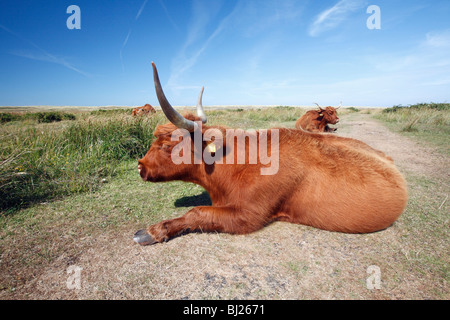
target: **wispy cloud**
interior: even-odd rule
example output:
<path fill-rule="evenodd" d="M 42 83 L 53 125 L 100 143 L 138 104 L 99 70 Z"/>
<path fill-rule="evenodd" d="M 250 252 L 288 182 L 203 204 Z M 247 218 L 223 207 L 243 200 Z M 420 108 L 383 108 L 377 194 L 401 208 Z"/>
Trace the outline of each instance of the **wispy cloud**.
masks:
<path fill-rule="evenodd" d="M 307 6 L 307 2 L 302 2 L 295 0 L 284 0 L 282 1 L 241 1 L 237 15 L 236 23 L 240 30 L 240 34 L 246 37 L 252 38 L 256 35 L 270 33 L 272 30 L 277 29 L 284 24 L 300 21 L 300 16 Z"/>
<path fill-rule="evenodd" d="M 119 51 L 119 54 L 122 70 L 123 73 L 125 70 L 125 66 L 123 60 L 123 51 L 127 44 L 129 39 L 132 32 L 132 27 L 130 27 L 128 32 L 125 38 Z M 135 17 L 135 21 L 137 21 L 141 15 L 144 10 L 148 0 L 144 0 L 137 13 Z"/>
<path fill-rule="evenodd" d="M 450 47 L 450 29 L 445 30 L 430 32 L 426 34 L 426 39 L 423 44 L 424 46 L 438 48 Z"/>
<path fill-rule="evenodd" d="M 23 50 L 14 50 L 10 52 L 10 54 L 24 58 L 39 61 L 43 61 L 60 65 L 68 69 L 76 72 L 86 77 L 91 77 L 92 75 L 76 67 L 71 63 L 67 61 L 67 58 L 57 56 L 50 53 L 39 46 L 33 42 L 23 37 L 19 34 L 0 24 L 0 28 L 24 42 L 35 48 L 38 52 L 34 52 Z"/>
<path fill-rule="evenodd" d="M 372 88 L 372 95 L 374 100 L 382 100 L 382 98 L 376 96 L 376 91 L 383 94 L 386 98 L 394 103 L 400 103 L 404 104 L 428 101 L 433 99 L 447 101 L 449 97 L 447 88 L 450 84 L 450 57 L 448 53 L 450 46 L 450 29 L 429 32 L 419 38 L 415 44 L 408 47 L 406 46 L 400 51 L 390 50 L 377 53 L 366 57 L 365 65 L 367 70 L 372 70 L 367 74 L 373 74 L 369 82 L 362 81 L 358 84 L 359 79 L 352 80 L 348 83 L 354 86 L 354 92 L 360 93 L 363 84 L 367 89 Z"/>
<path fill-rule="evenodd" d="M 172 72 L 167 83 L 173 88 L 179 88 L 178 80 L 181 76 L 195 65 L 198 59 L 211 43 L 226 27 L 233 12 L 220 21 L 214 31 L 205 36 L 204 34 L 207 29 L 206 27 L 217 14 L 221 5 L 210 6 L 206 7 L 203 2 L 198 1 L 194 1 L 192 10 L 193 12 L 191 22 L 189 26 L 185 41 L 179 52 L 173 62 L 172 68 Z"/>
<path fill-rule="evenodd" d="M 142 4 L 136 15 L 135 20 L 136 21 L 138 20 L 144 9 L 148 1 L 149 0 L 145 0 Z"/>
<path fill-rule="evenodd" d="M 214 3 L 201 1 L 193 1 L 191 21 L 188 25 L 185 40 L 176 55 L 172 62 L 171 74 L 167 83 L 168 88 L 177 91 L 186 88 L 182 79 L 207 53 L 214 45 L 214 41 L 224 33 L 236 32 L 236 37 L 249 38 L 248 42 L 250 46 L 244 51 L 235 53 L 241 56 L 242 65 L 246 70 L 246 79 L 257 75 L 261 64 L 270 52 L 280 43 L 282 36 L 282 25 L 296 23 L 299 17 L 303 13 L 305 5 L 293 0 L 261 2 L 253 2 L 245 0 L 240 0 L 224 15 L 222 10 L 221 2 Z"/>
<path fill-rule="evenodd" d="M 163 9 L 168 19 L 173 26 L 177 31 L 181 31 L 180 30 L 177 24 L 173 19 L 163 1 L 164 0 L 158 0 L 159 3 Z"/>
<path fill-rule="evenodd" d="M 41 53 L 31 52 L 17 50 L 15 51 L 11 51 L 10 54 L 20 57 L 38 61 L 42 61 L 57 64 L 62 66 L 68 69 L 76 72 L 86 77 L 91 77 L 92 75 L 77 68 L 74 65 L 67 61 L 67 58 L 55 56 L 43 50 Z"/>
<path fill-rule="evenodd" d="M 368 59 L 368 63 L 374 66 L 378 71 L 387 72 L 416 72 L 419 79 L 421 75 L 424 77 L 431 72 L 437 72 L 448 73 L 450 66 L 450 55 L 448 54 L 450 46 L 450 30 L 441 30 L 427 33 L 414 45 L 401 51 L 386 52 L 373 56 Z"/>
<path fill-rule="evenodd" d="M 132 31 L 132 29 L 130 28 L 126 37 L 123 42 L 120 50 L 119 53 L 122 69 L 123 73 L 125 70 L 125 69 L 123 61 L 123 51 L 127 43 Z"/>
<path fill-rule="evenodd" d="M 313 22 L 310 26 L 309 31 L 309 35 L 313 37 L 317 36 L 324 32 L 335 28 L 348 18 L 349 14 L 363 7 L 366 1 L 360 0 L 339 0 L 334 6 L 323 11 L 317 15 Z"/>
<path fill-rule="evenodd" d="M 207 48 L 210 44 L 214 38 L 216 38 L 223 29 L 225 23 L 221 23 L 207 39 L 199 46 L 194 49 L 192 53 L 189 54 L 189 56 L 184 56 L 184 54 L 180 55 L 176 60 L 174 69 L 169 79 L 169 85 L 176 85 L 178 78 L 184 73 L 193 67 L 196 63 L 198 59 L 201 55 Z"/>

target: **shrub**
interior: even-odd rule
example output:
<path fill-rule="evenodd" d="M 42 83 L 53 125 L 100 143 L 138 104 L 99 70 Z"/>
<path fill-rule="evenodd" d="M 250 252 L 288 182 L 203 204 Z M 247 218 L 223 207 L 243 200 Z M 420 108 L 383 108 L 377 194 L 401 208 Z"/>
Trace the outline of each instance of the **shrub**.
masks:
<path fill-rule="evenodd" d="M 434 110 L 441 111 L 450 110 L 450 103 L 436 103 L 430 102 L 432 103 L 420 103 L 408 106 L 396 105 L 390 108 L 383 109 L 383 113 L 392 113 L 397 112 L 401 110 Z"/>
<path fill-rule="evenodd" d="M 17 114 L 7 113 L 0 113 L 0 123 L 4 123 L 12 121 L 15 121 L 21 117 Z"/>
<path fill-rule="evenodd" d="M 395 105 L 397 106 L 394 106 L 390 108 L 383 109 L 382 113 L 394 113 L 404 108 L 406 108 L 406 107 L 399 105 Z"/>
<path fill-rule="evenodd" d="M 76 120 L 76 118 L 75 114 L 69 113 L 63 113 L 63 119 L 66 120 Z"/>
<path fill-rule="evenodd" d="M 37 119 L 39 123 L 48 123 L 55 122 L 63 120 L 63 116 L 62 113 L 58 112 L 41 112 L 37 114 Z"/>
<path fill-rule="evenodd" d="M 432 103 L 421 103 L 413 105 L 410 106 L 411 109 L 429 109 L 441 111 L 448 110 L 450 110 L 450 103 L 436 103 L 430 102 Z"/>
<path fill-rule="evenodd" d="M 348 111 L 355 112 L 359 112 L 360 110 L 354 107 L 350 107 L 346 109 L 350 110 Z"/>
<path fill-rule="evenodd" d="M 64 120 L 75 120 L 76 118 L 75 114 L 71 113 L 61 112 L 39 112 L 35 113 L 25 113 L 21 114 L 17 113 L 0 113 L 0 123 L 4 123 L 14 121 L 22 121 L 26 120 L 31 119 L 40 123 L 45 123 L 58 122 Z"/>

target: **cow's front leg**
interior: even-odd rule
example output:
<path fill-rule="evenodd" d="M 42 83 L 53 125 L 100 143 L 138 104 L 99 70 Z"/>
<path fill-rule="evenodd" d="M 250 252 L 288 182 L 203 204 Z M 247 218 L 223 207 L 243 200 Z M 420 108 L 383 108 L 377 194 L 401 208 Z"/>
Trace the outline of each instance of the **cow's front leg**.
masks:
<path fill-rule="evenodd" d="M 149 245 L 170 240 L 170 239 L 185 233 L 198 231 L 203 232 L 222 232 L 236 234 L 246 234 L 257 230 L 261 228 L 269 221 L 264 214 L 260 214 L 242 209 L 237 209 L 230 207 L 196 207 L 189 211 L 184 216 L 170 220 L 166 220 L 139 231 L 135 233 L 133 240 L 141 245 Z"/>

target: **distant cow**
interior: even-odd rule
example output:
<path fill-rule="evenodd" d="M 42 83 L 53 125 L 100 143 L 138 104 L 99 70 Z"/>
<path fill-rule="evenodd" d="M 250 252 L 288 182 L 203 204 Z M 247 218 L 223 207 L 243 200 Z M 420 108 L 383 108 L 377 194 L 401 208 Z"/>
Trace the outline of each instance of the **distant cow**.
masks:
<path fill-rule="evenodd" d="M 330 128 L 327 124 L 335 124 L 339 122 L 336 109 L 330 106 L 323 109 L 319 106 L 319 110 L 312 110 L 308 111 L 301 117 L 297 121 L 295 125 L 296 129 L 301 129 L 312 132 L 332 132 L 336 131 L 336 128 Z"/>
<path fill-rule="evenodd" d="M 170 122 L 156 127 L 154 141 L 145 156 L 138 161 L 138 171 L 143 181 L 162 182 L 178 180 L 198 184 L 208 192 L 213 206 L 196 206 L 180 217 L 159 222 L 135 233 L 133 240 L 142 246 L 166 241 L 189 232 L 222 232 L 234 234 L 247 234 L 260 229 L 274 221 L 282 221 L 307 225 L 326 230 L 351 233 L 364 233 L 377 231 L 389 227 L 403 212 L 408 198 L 405 180 L 390 158 L 359 140 L 292 129 L 282 128 L 254 130 L 248 133 L 249 139 L 242 137 L 242 131 L 234 136 L 228 134 L 232 129 L 217 125 L 205 126 L 207 119 L 201 104 L 202 90 L 197 103 L 197 117 L 191 114 L 181 115 L 170 105 L 163 92 L 155 64 L 153 70 L 156 92 L 161 108 Z M 252 139 L 259 142 L 258 155 L 252 162 L 248 157 L 239 163 L 237 150 L 243 145 L 244 152 L 250 156 L 252 152 Z M 261 149 L 276 159 L 278 169 L 269 175 L 261 173 L 269 166 Z M 174 155 L 181 156 L 181 149 L 186 162 L 174 162 Z M 221 133 L 223 140 L 212 139 L 211 132 Z M 207 158 L 213 155 L 219 157 L 211 163 Z"/>
<path fill-rule="evenodd" d="M 135 116 L 143 115 L 151 113 L 156 113 L 156 110 L 149 104 L 144 105 L 146 106 L 138 107 L 134 108 L 132 112 L 132 115 Z"/>

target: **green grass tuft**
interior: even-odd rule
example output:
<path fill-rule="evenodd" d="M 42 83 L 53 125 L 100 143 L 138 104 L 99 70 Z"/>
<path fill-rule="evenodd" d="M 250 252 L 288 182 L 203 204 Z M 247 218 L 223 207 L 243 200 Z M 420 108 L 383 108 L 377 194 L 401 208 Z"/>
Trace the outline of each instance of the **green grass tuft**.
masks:
<path fill-rule="evenodd" d="M 63 123 L 45 123 L 49 121 L 59 121 L 52 116 L 43 118 L 42 124 L 29 126 L 25 123 L 7 127 L 0 130 L 0 154 L 1 158 L 0 167 L 0 210 L 10 212 L 35 202 L 45 201 L 58 196 L 87 191 L 91 191 L 99 186 L 103 178 L 116 175 L 121 169 L 121 162 L 142 157 L 147 151 L 153 138 L 153 132 L 157 122 L 157 118 L 145 117 L 134 118 L 123 113 L 115 113 L 106 119 L 102 117 L 90 117 L 63 125 Z"/>
<path fill-rule="evenodd" d="M 450 104 L 446 103 L 421 103 L 406 107 L 400 105 L 385 109 L 381 112 L 375 115 L 375 117 L 385 122 L 393 130 L 408 135 L 413 136 L 426 143 L 430 143 L 433 145 L 445 148 L 440 148 L 445 153 L 449 153 L 448 145 L 450 144 Z"/>

